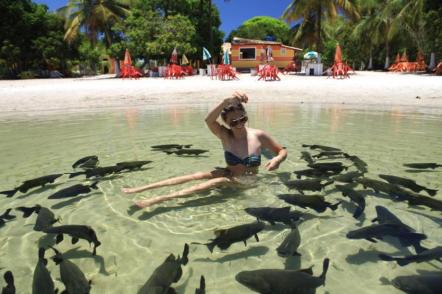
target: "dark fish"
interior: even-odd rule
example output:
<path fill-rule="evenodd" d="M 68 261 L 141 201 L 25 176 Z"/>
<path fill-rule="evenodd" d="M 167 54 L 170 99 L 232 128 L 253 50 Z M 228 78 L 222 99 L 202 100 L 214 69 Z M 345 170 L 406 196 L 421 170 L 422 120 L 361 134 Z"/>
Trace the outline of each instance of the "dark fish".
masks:
<path fill-rule="evenodd" d="M 334 175 L 335 173 L 328 171 L 324 171 L 316 169 L 306 169 L 302 170 L 295 171 L 292 173 L 296 174 L 297 179 L 301 179 L 302 176 L 309 177 L 315 177 L 320 178 L 327 177 L 331 175 Z"/>
<path fill-rule="evenodd" d="M 369 188 L 373 190 L 376 193 L 382 192 L 389 195 L 394 199 L 406 200 L 413 196 L 412 195 L 411 193 L 395 185 L 381 181 L 368 178 L 363 177 L 365 178 L 358 178 L 354 181 L 361 184 L 364 188 L 364 189 Z"/>
<path fill-rule="evenodd" d="M 341 163 L 343 162 L 324 162 L 322 163 L 316 163 L 308 164 L 308 167 L 312 168 L 325 172 L 333 172 L 337 174 L 338 173 L 342 172 L 342 171 L 347 169 L 348 168 Z"/>
<path fill-rule="evenodd" d="M 325 285 L 326 274 L 329 266 L 329 260 L 327 257 L 323 263 L 323 271 L 321 275 L 317 277 L 312 276 L 307 270 L 292 270 L 270 269 L 265 269 L 249 271 L 243 271 L 237 274 L 235 278 L 237 281 L 251 290 L 259 293 L 278 294 L 290 294 L 315 293 L 315 289 L 321 286 Z"/>
<path fill-rule="evenodd" d="M 63 175 L 64 174 L 54 174 L 50 175 L 44 176 L 41 177 L 25 181 L 19 186 L 12 190 L 6 191 L 1 191 L 0 194 L 3 194 L 7 196 L 7 197 L 11 197 L 18 191 L 25 193 L 29 190 L 33 188 L 41 186 L 42 187 L 49 183 L 53 183 L 57 178 Z"/>
<path fill-rule="evenodd" d="M 11 271 L 6 271 L 3 276 L 6 283 L 6 286 L 2 288 L 2 294 L 14 294 L 16 293 L 16 289 L 14 283 L 14 279 L 13 275 Z"/>
<path fill-rule="evenodd" d="M 297 250 L 301 242 L 301 237 L 298 228 L 292 224 L 292 228 L 290 232 L 276 250 L 279 256 L 283 257 L 294 256 L 301 256 L 301 254 L 297 252 Z"/>
<path fill-rule="evenodd" d="M 47 260 L 44 256 L 45 252 L 45 248 L 39 248 L 38 255 L 38 259 L 37 264 L 34 270 L 33 278 L 32 291 L 33 294 L 54 294 L 56 293 L 53 280 L 52 279 L 50 273 L 47 268 Z"/>
<path fill-rule="evenodd" d="M 334 157 L 342 155 L 343 157 L 345 153 L 342 151 L 323 151 L 317 154 L 312 156 L 314 158 L 330 157 Z"/>
<path fill-rule="evenodd" d="M 86 294 L 90 293 L 91 285 L 90 287 L 91 281 L 87 280 L 84 274 L 78 266 L 62 256 L 62 255 L 59 251 L 52 247 L 56 255 L 52 258 L 55 263 L 60 266 L 60 278 L 62 282 L 65 286 L 65 293 L 71 293 Z"/>
<path fill-rule="evenodd" d="M 438 190 L 430 189 L 426 187 L 419 185 L 413 180 L 405 178 L 395 176 L 380 174 L 379 177 L 383 179 L 392 184 L 394 184 L 408 188 L 413 191 L 418 193 L 423 190 L 427 192 L 430 196 L 435 196 Z"/>
<path fill-rule="evenodd" d="M 151 161 L 131 161 L 127 162 L 120 162 L 115 165 L 124 168 L 121 170 L 126 170 L 130 171 L 138 169 L 140 169 L 145 165 L 153 162 Z"/>
<path fill-rule="evenodd" d="M 324 187 L 333 183 L 333 181 L 328 181 L 323 184 L 322 183 L 323 180 L 319 179 L 309 179 L 307 180 L 296 180 L 288 181 L 286 182 L 286 186 L 290 189 L 295 189 L 299 191 L 301 193 L 303 193 L 303 191 L 320 191 L 324 189 Z"/>
<path fill-rule="evenodd" d="M 54 213 L 52 211 L 45 207 L 39 206 L 41 205 L 37 205 L 33 207 L 19 207 L 15 209 L 23 212 L 23 217 L 26 218 L 30 216 L 33 212 L 37 213 L 37 217 L 36 222 L 33 229 L 36 231 L 43 231 L 48 228 L 53 227 L 51 226 L 59 220 L 55 218 L 55 217 Z"/>
<path fill-rule="evenodd" d="M 99 162 L 98 157 L 94 155 L 95 156 L 90 156 L 84 157 L 76 161 L 72 166 L 73 169 L 77 168 L 88 169 L 97 167 L 97 166 Z"/>
<path fill-rule="evenodd" d="M 138 294 L 146 294 L 175 293 L 174 289 L 170 287 L 171 284 L 178 282 L 182 275 L 182 266 L 187 264 L 188 262 L 189 245 L 185 244 L 183 252 L 181 258 L 180 256 L 176 257 L 171 253 L 162 264 L 156 268 L 146 283 L 139 289 Z"/>
<path fill-rule="evenodd" d="M 412 195 L 409 194 L 407 199 L 409 204 L 412 205 L 421 205 L 429 207 L 432 210 L 442 211 L 442 201 L 437 199 L 432 198 L 427 196 L 416 194 L 417 195 L 410 194 Z"/>
<path fill-rule="evenodd" d="M 438 260 L 442 262 L 442 246 L 439 246 L 432 249 L 429 249 L 415 255 L 411 255 L 402 257 L 394 257 L 384 254 L 379 254 L 379 258 L 385 261 L 396 261 L 400 266 L 404 266 L 414 262 L 418 263 L 423 262 L 434 260 L 434 259 Z"/>
<path fill-rule="evenodd" d="M 81 194 L 85 194 L 90 193 L 93 189 L 95 190 L 99 188 L 97 186 L 98 182 L 95 182 L 88 186 L 80 184 L 77 184 L 60 190 L 53 194 L 48 197 L 48 199 L 59 199 L 73 197 L 77 196 Z"/>
<path fill-rule="evenodd" d="M 427 238 L 426 234 L 422 234 L 411 232 L 400 225 L 394 224 L 387 223 L 383 224 L 377 224 L 361 228 L 347 233 L 347 238 L 352 239 L 365 239 L 371 242 L 378 242 L 374 239 L 383 240 L 385 236 L 390 236 L 398 238 L 402 246 L 410 246 Z"/>
<path fill-rule="evenodd" d="M 253 223 L 245 224 L 233 227 L 227 229 L 215 230 L 216 239 L 208 240 L 212 242 L 201 245 L 206 245 L 212 253 L 215 246 L 216 246 L 223 250 L 228 249 L 233 243 L 240 242 L 244 242 L 245 246 L 247 246 L 246 240 L 253 236 L 254 236 L 257 242 L 259 242 L 259 239 L 257 233 L 263 230 L 265 226 L 263 222 L 255 222 Z M 192 243 L 195 244 L 201 244 L 199 243 Z"/>
<path fill-rule="evenodd" d="M 11 209 L 7 209 L 0 217 L 0 228 L 4 226 L 6 222 L 6 221 L 14 219 L 16 217 L 15 215 L 11 215 L 10 213 Z"/>
<path fill-rule="evenodd" d="M 306 162 L 310 164 L 314 163 L 314 161 L 310 153 L 306 151 L 302 151 L 301 154 L 300 160 L 301 159 L 302 159 L 306 161 Z"/>
<path fill-rule="evenodd" d="M 319 213 L 325 211 L 328 207 L 332 210 L 336 210 L 341 203 L 341 202 L 335 203 L 337 204 L 332 204 L 324 200 L 324 197 L 319 195 L 309 195 L 309 196 L 297 194 L 279 194 L 278 197 L 283 200 L 287 203 L 305 208 L 309 208 L 313 209 Z"/>
<path fill-rule="evenodd" d="M 402 291 L 406 293 L 415 294 L 440 294 L 442 287 L 442 274 L 439 272 L 432 272 L 418 275 L 400 276 L 394 278 L 391 282 L 393 286 Z"/>
<path fill-rule="evenodd" d="M 415 230 L 414 229 L 405 224 L 398 218 L 386 208 L 382 206 L 376 206 L 375 209 L 376 209 L 377 217 L 372 220 L 372 222 L 376 222 L 376 221 L 380 224 L 391 224 L 396 225 L 401 227 L 401 231 L 407 231 L 414 234 Z M 423 252 L 424 251 L 428 249 L 423 247 L 422 247 L 420 243 L 420 239 L 415 242 L 411 242 L 411 244 L 415 249 L 417 253 Z"/>
<path fill-rule="evenodd" d="M 207 152 L 210 150 L 196 149 L 179 149 L 177 150 L 164 150 L 165 153 L 170 154 L 175 153 L 173 154 L 180 155 L 196 155 L 196 156 Z"/>
<path fill-rule="evenodd" d="M 104 177 L 104 176 L 113 174 L 121 172 L 124 168 L 120 166 L 107 166 L 105 167 L 99 167 L 91 169 L 85 170 L 87 171 L 81 172 L 69 173 L 69 178 L 85 174 L 86 178 L 97 177 Z"/>
<path fill-rule="evenodd" d="M 97 238 L 95 231 L 91 227 L 82 225 L 64 225 L 62 226 L 51 227 L 43 230 L 43 232 L 57 235 L 57 244 L 63 241 L 63 234 L 66 234 L 72 237 L 72 244 L 76 244 L 79 240 L 79 239 L 83 239 L 89 242 L 89 244 L 93 243 L 94 245 L 93 251 L 93 255 L 96 255 L 96 248 L 102 244 Z"/>
<path fill-rule="evenodd" d="M 187 145 L 175 144 L 166 144 L 162 145 L 157 145 L 151 146 L 151 148 L 156 149 L 161 149 L 159 150 L 168 149 L 176 149 L 189 148 L 193 145 L 191 144 Z"/>
<path fill-rule="evenodd" d="M 352 171 L 344 174 L 340 174 L 333 177 L 332 179 L 335 181 L 347 183 L 351 183 L 355 181 L 355 179 L 356 179 L 363 176 L 364 174 L 358 171 Z"/>
<path fill-rule="evenodd" d="M 286 224 L 290 224 L 298 220 L 302 217 L 302 213 L 293 211 L 294 212 L 290 211 L 290 207 L 277 208 L 267 207 L 258 207 L 254 208 L 248 208 L 244 209 L 247 213 L 251 215 L 256 217 L 258 221 L 263 220 L 269 222 L 271 225 L 275 225 L 276 222 L 280 222 Z"/>
<path fill-rule="evenodd" d="M 439 167 L 442 167 L 442 164 L 432 163 L 409 163 L 407 164 L 403 164 L 403 166 L 416 169 L 435 169 Z"/>
<path fill-rule="evenodd" d="M 202 275 L 200 279 L 200 284 L 199 289 L 198 287 L 195 291 L 195 294 L 206 294 L 206 292 L 205 279 L 203 275 Z"/>
<path fill-rule="evenodd" d="M 312 145 L 302 144 L 302 147 L 309 147 L 311 149 L 319 149 L 325 151 L 341 151 L 341 149 L 333 147 L 326 146 L 322 145 Z"/>
<path fill-rule="evenodd" d="M 363 195 L 357 191 L 353 189 L 352 185 L 335 185 L 336 188 L 341 192 L 343 196 L 349 197 L 357 206 L 357 209 L 354 211 L 353 216 L 354 218 L 358 219 L 363 212 L 365 208 L 366 204 L 365 199 Z"/>
<path fill-rule="evenodd" d="M 354 165 L 359 171 L 363 173 L 367 173 L 368 172 L 367 168 L 368 166 L 366 162 L 365 162 L 357 156 L 352 155 L 344 154 L 344 158 L 345 157 L 353 162 Z"/>

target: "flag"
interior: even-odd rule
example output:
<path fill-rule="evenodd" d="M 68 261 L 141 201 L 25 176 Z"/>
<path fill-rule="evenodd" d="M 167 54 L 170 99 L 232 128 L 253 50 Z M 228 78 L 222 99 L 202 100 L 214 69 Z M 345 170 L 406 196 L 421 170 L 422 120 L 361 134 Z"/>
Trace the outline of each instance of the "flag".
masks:
<path fill-rule="evenodd" d="M 182 59 L 182 65 L 190 64 L 189 63 L 189 62 L 186 56 L 183 54 Z"/>
<path fill-rule="evenodd" d="M 209 51 L 204 47 L 203 48 L 203 60 L 206 60 L 211 59 L 211 55 Z"/>

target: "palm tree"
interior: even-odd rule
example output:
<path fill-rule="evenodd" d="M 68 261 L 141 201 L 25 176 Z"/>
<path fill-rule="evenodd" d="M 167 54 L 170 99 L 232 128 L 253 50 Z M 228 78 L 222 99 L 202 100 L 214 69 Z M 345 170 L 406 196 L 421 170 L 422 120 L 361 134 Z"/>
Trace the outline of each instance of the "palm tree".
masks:
<path fill-rule="evenodd" d="M 338 11 L 343 13 L 346 16 L 352 19 L 359 19 L 359 12 L 356 0 L 293 0 L 285 10 L 282 17 L 288 22 L 296 21 L 301 19 L 310 21 L 314 20 L 316 26 L 315 30 L 316 34 L 316 50 L 321 52 L 322 46 L 321 34 L 322 28 L 322 20 L 333 20 L 339 15 Z"/>

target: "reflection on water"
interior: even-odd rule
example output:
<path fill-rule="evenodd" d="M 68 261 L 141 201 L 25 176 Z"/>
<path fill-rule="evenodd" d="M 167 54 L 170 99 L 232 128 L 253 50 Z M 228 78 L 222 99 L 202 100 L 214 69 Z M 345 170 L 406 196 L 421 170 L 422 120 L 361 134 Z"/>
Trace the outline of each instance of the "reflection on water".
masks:
<path fill-rule="evenodd" d="M 81 177 L 70 179 L 65 175 L 52 185 L 10 198 L 0 197 L 1 212 L 10 207 L 42 205 L 52 209 L 62 224 L 85 224 L 93 227 L 102 243 L 97 250 L 98 256 L 91 256 L 88 244 L 83 239 L 74 245 L 64 241 L 56 246 L 76 263 L 93 282 L 93 293 L 134 293 L 149 277 L 152 272 L 170 253 L 181 254 L 184 243 L 198 242 L 203 244 L 214 237 L 213 230 L 255 221 L 242 209 L 253 206 L 287 206 L 274 195 L 289 192 L 274 173 L 266 172 L 262 167 L 256 184 L 244 189 L 224 188 L 168 202 L 146 210 L 140 210 L 133 206 L 133 200 L 172 192 L 188 186 L 165 187 L 135 195 L 123 195 L 119 190 L 125 186 L 136 186 L 174 176 L 209 170 L 225 165 L 221 145 L 204 124 L 209 105 L 196 108 L 176 106 L 160 110 L 143 110 L 135 108 L 103 114 L 50 117 L 43 119 L 3 121 L 0 125 L 0 152 L 1 156 L 0 191 L 17 186 L 23 180 L 58 172 L 72 172 L 71 164 L 82 156 L 98 155 L 101 167 L 131 160 L 153 160 L 145 169 L 104 179 L 98 184 L 100 192 L 55 202 L 46 198 L 55 191 L 77 183 L 89 182 Z M 205 274 L 208 293 L 248 293 L 247 289 L 237 283 L 233 277 L 240 271 L 264 268 L 297 269 L 313 266 L 314 275 L 319 274 L 323 258 L 330 257 L 331 263 L 325 287 L 319 288 L 318 293 L 348 293 L 348 289 L 358 289 L 358 293 L 399 293 L 395 288 L 380 283 L 379 279 L 414 273 L 418 270 L 433 270 L 441 265 L 436 263 L 413 264 L 403 268 L 377 260 L 377 251 L 398 254 L 409 252 L 396 242 L 379 242 L 374 244 L 364 240 L 349 240 L 344 237 L 348 231 L 371 224 L 375 205 L 385 205 L 404 222 L 430 237 L 422 243 L 426 248 L 442 244 L 441 215 L 424 208 L 417 208 L 366 193 L 367 206 L 363 220 L 355 221 L 351 215 L 354 207 L 330 186 L 322 193 L 333 202 L 345 200 L 346 205 L 333 212 L 329 210 L 319 216 L 314 211 L 306 210 L 308 217 L 299 226 L 302 240 L 299 250 L 301 257 L 280 258 L 275 250 L 284 238 L 287 231 L 283 225 L 269 226 L 259 234 L 259 244 L 253 237 L 246 243 L 233 244 L 225 253 L 216 248 L 212 255 L 205 246 L 191 245 L 188 265 L 183 268 L 183 277 L 175 286 L 179 293 L 194 293 L 201 274 Z M 369 177 L 376 178 L 379 173 L 414 178 L 419 184 L 442 190 L 442 171 L 409 172 L 401 165 L 406 162 L 442 162 L 442 117 L 402 112 L 400 106 L 389 112 L 354 111 L 336 105 L 328 107 L 282 105 L 269 103 L 248 105 L 249 126 L 266 130 L 289 151 L 289 158 L 280 168 L 281 175 L 290 176 L 293 170 L 305 168 L 305 163 L 299 159 L 302 142 L 335 146 L 360 157 L 369 164 Z M 14 271 L 19 293 L 30 293 L 32 272 L 37 261 L 37 246 L 53 244 L 54 239 L 32 229 L 36 216 L 25 219 L 20 215 L 0 229 L 0 267 Z M 194 148 L 209 149 L 209 153 L 203 157 L 169 155 L 151 150 L 149 146 L 168 143 L 193 144 Z M 58 288 L 62 290 L 58 269 L 51 260 L 48 266 Z M 435 197 L 442 199 L 441 193 Z"/>

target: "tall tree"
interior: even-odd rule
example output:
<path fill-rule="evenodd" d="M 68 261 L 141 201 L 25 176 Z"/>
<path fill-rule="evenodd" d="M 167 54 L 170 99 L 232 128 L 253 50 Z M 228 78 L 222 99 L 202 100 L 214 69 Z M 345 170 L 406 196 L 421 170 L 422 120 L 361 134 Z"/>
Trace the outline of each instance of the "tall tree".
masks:
<path fill-rule="evenodd" d="M 316 31 L 316 51 L 322 51 L 322 37 L 321 39 L 322 23 L 323 20 L 332 20 L 336 18 L 339 12 L 341 12 L 348 17 L 352 19 L 359 19 L 359 14 L 358 7 L 356 4 L 356 0 L 293 0 L 285 10 L 282 17 L 289 22 L 298 21 L 301 19 L 310 21 L 314 19 L 316 26 L 315 33 Z"/>

